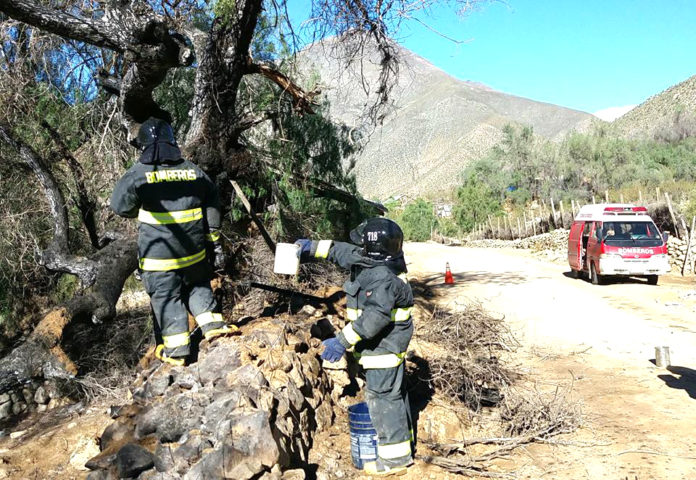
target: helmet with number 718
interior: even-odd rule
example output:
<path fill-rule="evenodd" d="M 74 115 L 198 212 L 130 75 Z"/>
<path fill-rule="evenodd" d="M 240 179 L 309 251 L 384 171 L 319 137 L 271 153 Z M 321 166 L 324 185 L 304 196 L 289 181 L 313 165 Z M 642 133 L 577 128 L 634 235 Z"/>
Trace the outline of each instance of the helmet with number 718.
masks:
<path fill-rule="evenodd" d="M 396 257 L 402 253 L 403 237 L 403 232 L 397 223 L 389 219 L 380 217 L 376 217 L 365 221 L 350 232 L 350 238 L 353 243 L 363 247 L 367 256 L 378 259 L 388 259 Z"/>

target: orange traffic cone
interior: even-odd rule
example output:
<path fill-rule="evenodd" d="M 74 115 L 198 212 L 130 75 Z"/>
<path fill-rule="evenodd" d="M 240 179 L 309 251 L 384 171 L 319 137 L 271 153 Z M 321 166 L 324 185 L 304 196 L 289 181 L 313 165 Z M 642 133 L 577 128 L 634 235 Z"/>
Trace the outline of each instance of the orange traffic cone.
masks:
<path fill-rule="evenodd" d="M 455 284 L 454 279 L 450 269 L 449 262 L 447 262 L 446 265 L 445 280 L 445 284 Z"/>

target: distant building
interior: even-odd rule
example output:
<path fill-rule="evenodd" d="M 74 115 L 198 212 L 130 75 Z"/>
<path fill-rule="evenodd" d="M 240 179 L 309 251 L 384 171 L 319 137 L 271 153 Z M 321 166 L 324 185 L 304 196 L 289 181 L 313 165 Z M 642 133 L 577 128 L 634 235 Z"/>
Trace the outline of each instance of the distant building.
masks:
<path fill-rule="evenodd" d="M 447 204 L 441 203 L 443 204 L 436 204 L 435 207 L 435 213 L 437 217 L 444 218 L 450 218 L 452 217 L 453 205 L 451 204 Z"/>

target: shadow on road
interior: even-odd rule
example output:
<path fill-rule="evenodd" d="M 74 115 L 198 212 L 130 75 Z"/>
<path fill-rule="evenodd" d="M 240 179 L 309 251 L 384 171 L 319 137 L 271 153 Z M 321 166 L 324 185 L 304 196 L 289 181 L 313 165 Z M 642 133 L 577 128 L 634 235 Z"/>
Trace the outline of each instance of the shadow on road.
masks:
<path fill-rule="evenodd" d="M 696 399 L 696 370 L 685 367 L 675 366 L 671 366 L 666 368 L 672 375 L 663 374 L 657 376 L 668 386 L 672 388 L 685 390 L 691 398 Z"/>
<path fill-rule="evenodd" d="M 467 272 L 453 273 L 455 284 L 460 283 L 499 284 L 500 285 L 516 285 L 524 283 L 529 280 L 528 276 L 520 274 L 516 272 L 502 272 L 472 271 Z M 417 281 L 422 284 L 427 285 L 430 289 L 441 288 L 448 288 L 451 286 L 444 283 L 445 272 L 442 273 L 432 274 L 428 276 L 420 277 Z"/>

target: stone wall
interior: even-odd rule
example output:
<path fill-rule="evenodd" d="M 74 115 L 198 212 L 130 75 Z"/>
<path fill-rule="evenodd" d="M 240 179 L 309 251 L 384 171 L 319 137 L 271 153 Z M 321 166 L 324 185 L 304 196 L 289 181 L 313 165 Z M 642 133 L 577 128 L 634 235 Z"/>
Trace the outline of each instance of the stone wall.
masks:
<path fill-rule="evenodd" d="M 277 319 L 255 324 L 246 335 L 220 339 L 209 345 L 203 342 L 197 362 L 185 367 L 172 367 L 156 361 L 141 373 L 132 390 L 132 401 L 113 409 L 114 422 L 103 432 L 100 441 L 101 453 L 87 462 L 86 466 L 91 470 L 88 480 L 125 478 L 158 479 L 283 479 L 299 480 L 305 478 L 301 467 L 306 465 L 315 434 L 330 426 L 334 419 L 334 405 L 331 395 L 332 382 L 322 369 L 318 357 L 320 340 L 311 336 L 313 319 L 287 318 L 283 321 Z"/>

